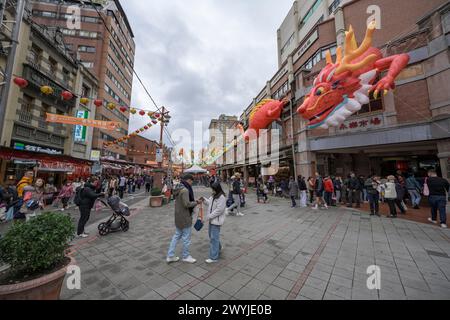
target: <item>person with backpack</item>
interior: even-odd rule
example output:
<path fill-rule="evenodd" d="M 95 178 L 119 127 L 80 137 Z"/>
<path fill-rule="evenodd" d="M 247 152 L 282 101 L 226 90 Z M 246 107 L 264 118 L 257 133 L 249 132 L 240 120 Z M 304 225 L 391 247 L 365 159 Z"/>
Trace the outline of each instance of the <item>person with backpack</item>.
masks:
<path fill-rule="evenodd" d="M 30 170 L 28 170 L 22 178 L 17 185 L 17 190 L 16 188 L 19 197 L 22 198 L 24 194 L 24 188 L 28 186 L 32 186 L 34 177 L 34 172 Z"/>
<path fill-rule="evenodd" d="M 328 205 L 326 203 L 323 198 L 324 196 L 324 191 L 325 191 L 323 179 L 320 173 L 316 172 L 315 187 L 316 203 L 314 207 L 311 209 L 316 210 L 318 210 L 322 204 L 325 209 L 328 209 Z"/>
<path fill-rule="evenodd" d="M 347 208 L 352 208 L 353 207 L 353 203 L 356 203 L 356 208 L 360 208 L 361 206 L 361 192 L 362 188 L 359 177 L 356 177 L 355 173 L 351 173 L 348 182 L 348 203 Z"/>
<path fill-rule="evenodd" d="M 421 200 L 421 196 L 422 188 L 421 186 L 415 177 L 415 176 L 412 172 L 406 180 L 406 187 L 410 196 L 411 202 L 414 209 L 420 209 L 419 204 L 420 206 Z"/>
<path fill-rule="evenodd" d="M 234 203 L 229 209 L 232 211 L 236 210 L 236 216 L 237 216 L 241 217 L 245 215 L 240 212 L 241 204 L 241 185 L 240 176 L 241 175 L 237 174 L 236 175 L 232 177 L 232 182 L 231 186 L 233 199 Z"/>
<path fill-rule="evenodd" d="M 90 178 L 84 185 L 84 187 L 80 187 L 76 192 L 75 200 L 75 204 L 79 207 L 80 214 L 80 218 L 78 224 L 77 232 L 77 236 L 81 238 L 87 238 L 88 236 L 85 231 L 85 227 L 90 217 L 91 211 L 97 199 L 104 196 L 104 193 L 95 193 L 95 178 Z"/>
<path fill-rule="evenodd" d="M 381 184 L 378 177 L 374 176 L 369 178 L 365 181 L 365 187 L 367 190 L 368 198 L 371 211 L 371 216 L 376 216 L 380 217 L 379 211 L 380 191 L 379 193 L 380 188 L 380 184 Z"/>

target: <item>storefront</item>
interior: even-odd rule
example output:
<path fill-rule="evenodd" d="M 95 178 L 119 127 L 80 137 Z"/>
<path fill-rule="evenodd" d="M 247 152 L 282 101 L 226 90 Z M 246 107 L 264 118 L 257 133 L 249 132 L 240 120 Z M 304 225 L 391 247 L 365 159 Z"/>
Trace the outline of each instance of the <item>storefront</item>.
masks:
<path fill-rule="evenodd" d="M 92 162 L 63 155 L 30 151 L 30 147 L 25 146 L 24 150 L 10 148 L 0 147 L 1 175 L 1 180 L 4 181 L 9 177 L 14 177 L 18 180 L 23 176 L 25 172 L 31 170 L 35 172 L 35 176 L 44 179 L 46 182 L 52 179 L 55 186 L 60 187 L 66 179 L 73 180 L 81 178 L 86 179 L 91 175 L 91 170 Z"/>

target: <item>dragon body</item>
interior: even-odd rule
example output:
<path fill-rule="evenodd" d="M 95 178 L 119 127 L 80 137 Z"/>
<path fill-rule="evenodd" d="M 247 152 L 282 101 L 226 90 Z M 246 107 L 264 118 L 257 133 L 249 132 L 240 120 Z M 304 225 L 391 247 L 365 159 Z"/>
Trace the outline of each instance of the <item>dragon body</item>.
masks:
<path fill-rule="evenodd" d="M 369 103 L 371 91 L 376 99 L 381 91 L 386 94 L 395 87 L 395 80 L 400 73 L 408 64 L 410 57 L 405 53 L 384 58 L 380 50 L 372 46 L 372 40 L 376 25 L 374 21 L 368 26 L 364 42 L 358 47 L 352 26 L 346 34 L 344 56 L 340 47 L 337 50 L 336 62 L 332 61 L 331 52 L 326 53 L 327 64 L 315 79 L 312 90 L 305 98 L 304 103 L 296 110 L 303 118 L 307 120 L 309 129 L 337 127 L 352 115 L 360 110 L 362 106 Z M 381 80 L 375 81 L 384 70 L 388 72 Z"/>

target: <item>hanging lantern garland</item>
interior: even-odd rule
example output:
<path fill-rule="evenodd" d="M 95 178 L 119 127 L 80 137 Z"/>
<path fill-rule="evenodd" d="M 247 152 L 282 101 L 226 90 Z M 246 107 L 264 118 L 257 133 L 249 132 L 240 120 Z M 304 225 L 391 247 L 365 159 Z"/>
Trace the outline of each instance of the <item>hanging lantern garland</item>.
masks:
<path fill-rule="evenodd" d="M 112 142 L 104 142 L 104 146 L 105 148 L 110 147 L 115 147 L 120 143 L 128 140 L 132 137 L 134 137 L 148 130 L 154 126 L 152 125 L 154 124 L 150 123 L 130 134 L 120 138 Z"/>

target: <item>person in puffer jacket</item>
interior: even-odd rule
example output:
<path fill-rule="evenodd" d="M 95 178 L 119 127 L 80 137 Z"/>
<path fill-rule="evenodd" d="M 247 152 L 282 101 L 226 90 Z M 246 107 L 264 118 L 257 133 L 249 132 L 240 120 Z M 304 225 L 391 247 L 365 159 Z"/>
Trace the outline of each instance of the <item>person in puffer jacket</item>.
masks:
<path fill-rule="evenodd" d="M 211 186 L 213 192 L 213 196 L 208 199 L 203 199 L 208 209 L 207 210 L 205 220 L 207 223 L 209 220 L 209 229 L 210 247 L 209 258 L 205 262 L 209 264 L 218 262 L 222 248 L 223 248 L 220 241 L 220 230 L 224 223 L 226 215 L 226 205 L 227 199 L 223 190 L 221 186 L 220 182 L 214 182 Z"/>

